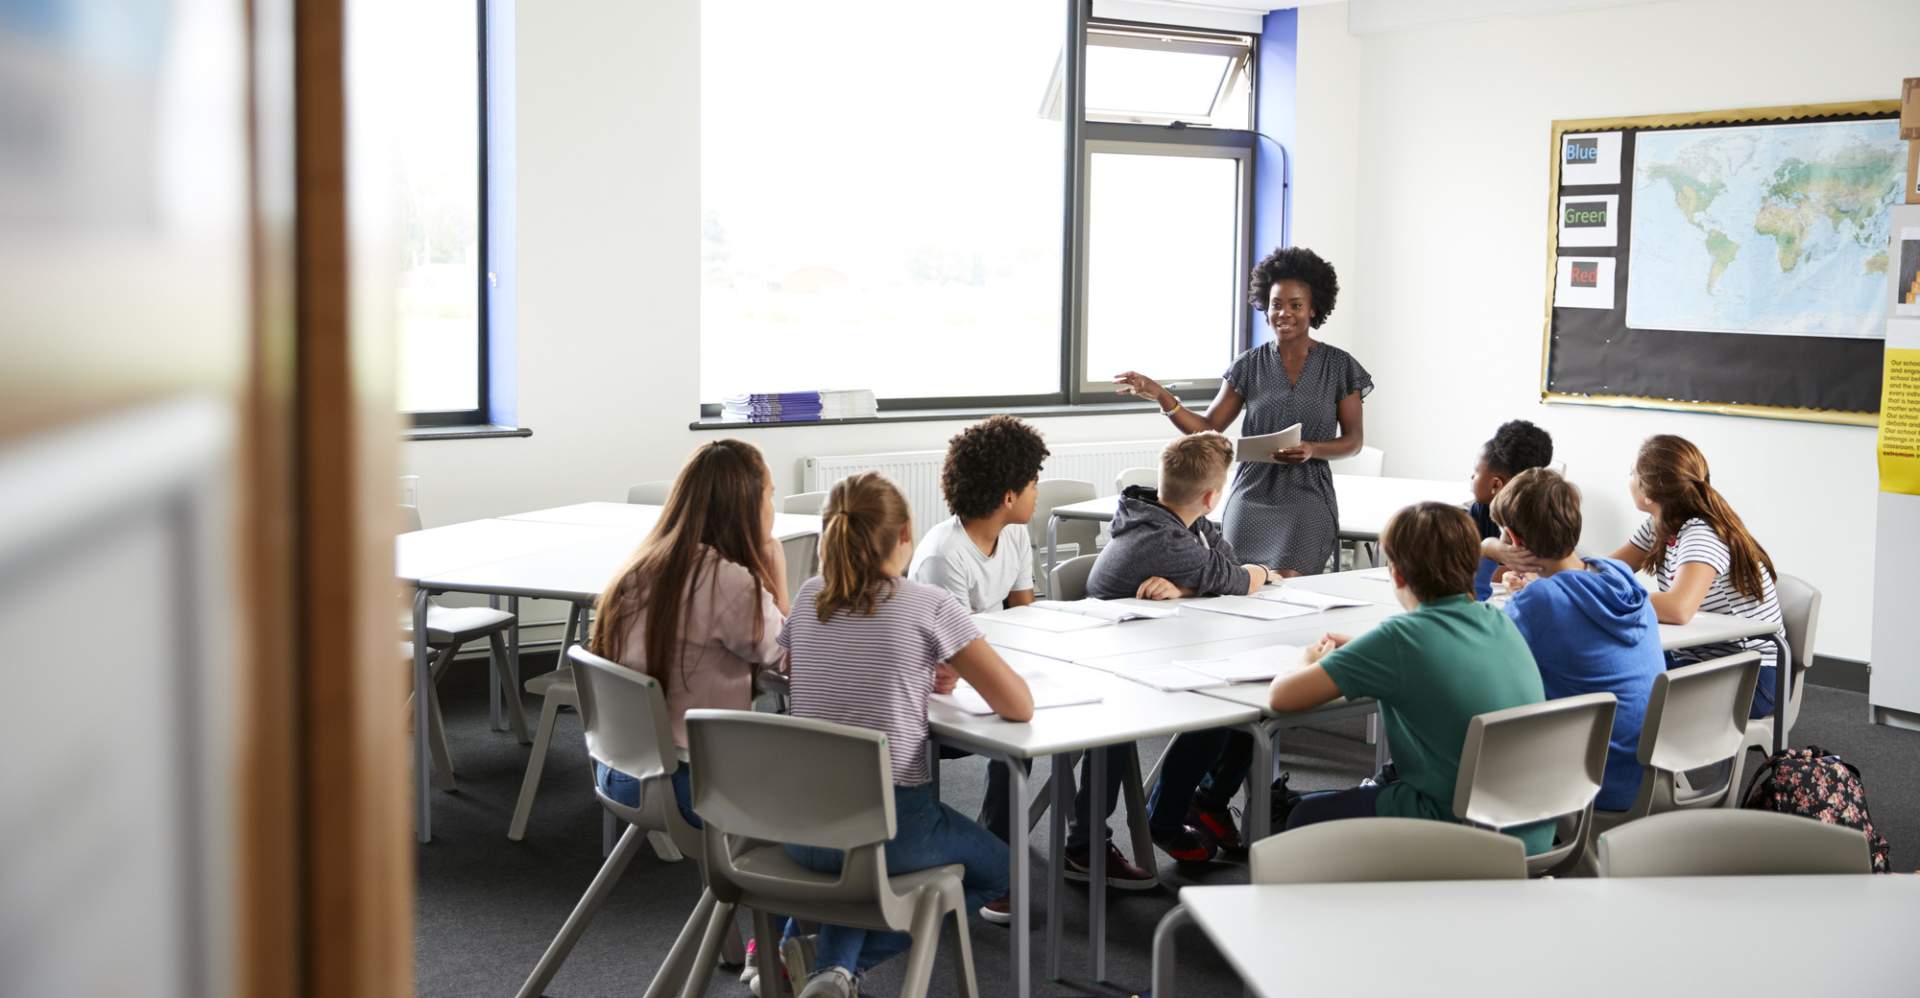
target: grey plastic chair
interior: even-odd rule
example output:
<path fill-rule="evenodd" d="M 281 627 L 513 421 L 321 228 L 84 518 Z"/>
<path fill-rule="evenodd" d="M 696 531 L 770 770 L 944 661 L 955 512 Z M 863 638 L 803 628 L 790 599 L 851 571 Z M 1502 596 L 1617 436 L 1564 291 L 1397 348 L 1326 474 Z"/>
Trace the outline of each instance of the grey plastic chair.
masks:
<path fill-rule="evenodd" d="M 626 501 L 630 504 L 639 504 L 660 506 L 664 505 L 673 483 L 671 480 L 646 482 L 634 485 L 629 488 Z"/>
<path fill-rule="evenodd" d="M 1454 814 L 1464 822 L 1498 831 L 1549 820 L 1570 819 L 1571 827 L 1561 829 L 1555 845 L 1543 853 L 1528 857 L 1528 871 L 1535 876 L 1574 868 L 1584 850 L 1594 801 L 1602 782 L 1616 700 L 1611 693 L 1593 693 L 1481 714 L 1470 720 L 1463 747 L 1453 803 Z"/>
<path fill-rule="evenodd" d="M 1495 879 L 1526 879 L 1528 872 L 1523 843 L 1515 836 L 1439 821 L 1405 818 L 1377 817 L 1306 825 L 1259 841 L 1249 851 L 1252 884 L 1278 884 Z"/>
<path fill-rule="evenodd" d="M 1598 870 L 1603 877 L 1697 876 L 1815 874 L 1870 874 L 1871 864 L 1866 837 L 1860 830 L 1794 815 L 1752 809 L 1709 809 L 1656 815 L 1622 825 L 1598 837 Z"/>
<path fill-rule="evenodd" d="M 789 595 L 797 593 L 801 584 L 819 572 L 818 550 L 820 541 L 816 535 L 791 539 L 783 542 L 788 568 L 787 582 Z M 829 493 L 823 491 L 800 493 L 787 496 L 781 502 L 781 512 L 791 514 L 820 516 Z"/>
<path fill-rule="evenodd" d="M 1159 479 L 1159 468 L 1140 466 L 1123 469 L 1115 478 L 1115 491 L 1123 493 L 1128 487 L 1137 485 L 1157 488 Z"/>
<path fill-rule="evenodd" d="M 1797 576 L 1783 574 L 1776 579 L 1776 597 L 1780 607 L 1792 661 L 1788 684 L 1788 699 L 1781 712 L 1786 727 L 1783 745 L 1789 739 L 1800 710 L 1806 672 L 1810 666 L 1822 600 L 1821 591 Z M 1750 750 L 1757 750 L 1764 756 L 1772 751 L 1775 718 L 1769 717 L 1750 719 L 1746 730 L 1742 747 L 1738 753 L 1732 784 L 1741 789 L 1750 770 Z"/>
<path fill-rule="evenodd" d="M 1093 483 L 1072 479 L 1044 479 L 1038 482 L 1034 514 L 1028 525 L 1035 567 L 1035 578 L 1045 585 L 1049 585 L 1050 568 L 1047 564 L 1047 534 L 1052 512 L 1057 507 L 1097 498 L 1097 491 Z M 1086 520 L 1063 520 L 1054 527 L 1056 559 L 1094 553 L 1099 533 L 1099 523 Z M 1046 592 L 1050 598 L 1056 598 L 1050 588 Z"/>
<path fill-rule="evenodd" d="M 628 824 L 625 831 L 518 993 L 521 998 L 533 998 L 543 992 L 650 832 L 662 832 L 683 854 L 699 855 L 703 839 L 680 815 L 670 780 L 679 763 L 662 689 L 655 679 L 602 658 L 575 644 L 566 654 L 590 758 L 639 780 L 639 806 L 629 807 L 604 794 L 594 780 L 595 792 L 604 808 Z M 646 993 L 650 996 L 664 994 L 685 980 L 691 947 L 676 943 Z M 704 924 L 716 907 L 712 892 L 704 892 L 696 905 L 692 918 Z M 718 949 L 708 956 L 709 963 L 718 956 Z"/>
<path fill-rule="evenodd" d="M 1065 560 L 1055 566 L 1048 581 L 1049 599 L 1072 601 L 1086 598 L 1087 581 L 1098 556 L 1093 554 L 1086 554 Z"/>
<path fill-rule="evenodd" d="M 761 982 L 777 982 L 776 941 L 768 911 L 830 924 L 912 933 L 901 993 L 904 998 L 922 998 L 927 992 L 940 928 L 950 913 L 955 931 L 959 992 L 978 998 L 961 876 L 965 869 L 956 863 L 893 876 L 886 872 L 884 846 L 896 833 L 892 777 L 885 734 L 869 729 L 778 715 L 702 709 L 687 712 L 686 723 L 693 774 L 693 804 L 704 823 L 704 872 L 708 894 L 715 898 L 683 995 L 704 994 L 724 926 L 736 905 L 752 907 Z M 845 862 L 839 875 L 816 873 L 791 860 L 782 843 L 843 850 Z M 830 774 L 828 779 L 795 779 L 798 767 L 778 760 L 804 760 L 807 772 Z M 673 948 L 680 953 L 698 922 L 698 911 Z"/>
<path fill-rule="evenodd" d="M 824 491 L 798 493 L 784 497 L 781 504 L 781 511 L 789 514 L 820 515 L 830 492 Z"/>
<path fill-rule="evenodd" d="M 454 766 L 445 735 L 444 721 L 437 693 L 437 684 L 466 643 L 484 639 L 489 643 L 493 676 L 497 678 L 506 703 L 510 727 L 522 745 L 530 742 L 524 708 L 518 692 L 518 666 L 509 654 L 504 635 L 517 621 L 512 613 L 487 607 L 443 607 L 429 600 L 427 618 L 427 645 L 430 650 L 429 738 L 436 771 L 431 775 L 435 786 L 444 790 L 455 787 Z M 402 531 L 413 532 L 423 528 L 418 506 L 401 505 Z M 407 642 L 407 661 L 411 663 L 412 615 L 404 612 L 400 619 L 403 641 Z M 408 716 L 412 716 L 412 696 L 408 700 Z"/>

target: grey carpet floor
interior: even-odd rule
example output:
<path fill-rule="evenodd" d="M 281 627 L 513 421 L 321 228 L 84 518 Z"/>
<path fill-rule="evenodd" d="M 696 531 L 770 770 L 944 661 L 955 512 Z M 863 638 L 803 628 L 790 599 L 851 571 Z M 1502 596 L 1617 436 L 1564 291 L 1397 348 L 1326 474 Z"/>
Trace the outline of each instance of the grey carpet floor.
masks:
<path fill-rule="evenodd" d="M 526 839 L 516 844 L 505 837 L 529 750 L 487 727 L 483 663 L 461 664 L 441 685 L 459 788 L 433 797 L 434 841 L 418 848 L 415 942 L 416 991 L 423 996 L 514 995 L 601 864 L 599 814 L 575 714 L 562 713 Z M 641 993 L 699 894 L 699 873 L 692 863 L 665 864 L 643 850 L 545 993 L 558 998 Z M 1810 686 L 1792 741 L 1833 750 L 1862 768 L 1874 819 L 1891 843 L 1894 870 L 1920 868 L 1920 735 L 1869 725 L 1864 695 Z M 1199 869 L 1174 866 L 1162 855 L 1163 886 L 1146 892 L 1109 892 L 1107 978 L 1119 995 L 1145 989 L 1150 979 L 1150 936 L 1182 885 L 1245 883 L 1244 865 L 1218 862 Z M 1300 790 L 1346 787 L 1369 773 L 1373 756 L 1359 722 L 1293 732 L 1283 739 L 1280 763 Z M 1181 936 L 1178 984 L 1184 995 L 1240 994 L 1238 978 L 1196 932 Z M 970 928 L 982 995 L 1009 994 L 1007 929 L 972 918 Z M 1083 993 L 1044 974 L 1045 884 L 1043 874 L 1047 821 L 1033 835 L 1035 995 Z M 1087 906 L 1084 885 L 1069 885 L 1064 906 L 1064 971 L 1070 979 L 1087 977 Z M 977 811 L 984 789 L 985 765 L 975 758 L 942 763 L 943 799 L 966 814 Z M 900 960 L 869 974 L 865 994 L 897 994 Z M 733 971 L 716 970 L 709 996 L 746 996 Z M 934 995 L 955 994 L 949 954 L 943 951 L 934 971 Z M 1151 760 L 1164 746 L 1164 740 L 1142 744 L 1143 759 Z M 1125 834 L 1124 804 L 1110 826 Z M 537 719 L 538 702 L 528 699 L 529 723 Z M 1048 767 L 1036 766 L 1036 785 Z"/>

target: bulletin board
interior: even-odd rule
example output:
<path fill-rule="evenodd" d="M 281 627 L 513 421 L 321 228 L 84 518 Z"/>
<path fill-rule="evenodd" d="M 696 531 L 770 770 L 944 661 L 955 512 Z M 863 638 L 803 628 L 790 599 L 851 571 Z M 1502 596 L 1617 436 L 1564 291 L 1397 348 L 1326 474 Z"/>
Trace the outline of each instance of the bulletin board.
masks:
<path fill-rule="evenodd" d="M 1907 149 L 1899 137 L 1897 100 L 1666 115 L 1554 121 L 1552 131 L 1541 393 L 1546 402 L 1658 408 L 1861 425 L 1876 423 L 1880 397 L 1888 276 L 1899 264 L 1888 259 L 1890 208 L 1901 201 Z"/>

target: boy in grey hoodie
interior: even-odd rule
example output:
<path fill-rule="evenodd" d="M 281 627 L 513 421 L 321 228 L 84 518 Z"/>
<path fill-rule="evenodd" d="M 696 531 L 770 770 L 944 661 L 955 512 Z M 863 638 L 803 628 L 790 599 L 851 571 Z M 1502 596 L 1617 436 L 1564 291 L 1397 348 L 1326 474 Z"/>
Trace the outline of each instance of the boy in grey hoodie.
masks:
<path fill-rule="evenodd" d="M 1125 490 L 1113 521 L 1111 542 L 1102 549 L 1088 579 L 1087 596 L 1099 599 L 1135 597 L 1150 599 L 1254 593 L 1267 583 L 1270 570 L 1258 564 L 1238 564 L 1219 527 L 1207 517 L 1223 493 L 1234 450 L 1224 435 L 1211 431 L 1175 438 L 1162 453 L 1159 490 L 1136 486 Z M 1240 853 L 1245 847 L 1227 805 L 1248 773 L 1252 746 L 1250 735 L 1225 729 L 1179 734 L 1166 751 L 1161 776 L 1149 800 L 1149 825 L 1155 844 L 1178 862 L 1207 862 L 1221 849 Z"/>

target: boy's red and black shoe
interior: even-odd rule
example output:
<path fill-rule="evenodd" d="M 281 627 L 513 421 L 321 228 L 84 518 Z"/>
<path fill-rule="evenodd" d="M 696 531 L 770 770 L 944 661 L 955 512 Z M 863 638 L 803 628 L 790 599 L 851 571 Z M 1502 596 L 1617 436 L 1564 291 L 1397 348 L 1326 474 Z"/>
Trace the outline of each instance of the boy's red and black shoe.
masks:
<path fill-rule="evenodd" d="M 1238 828 L 1233 810 L 1228 807 L 1210 807 L 1197 802 L 1190 808 L 1186 819 L 1188 824 L 1204 831 L 1212 837 L 1221 852 L 1235 856 L 1243 856 L 1247 851 L 1247 847 Z"/>
<path fill-rule="evenodd" d="M 1154 830 L 1152 834 L 1154 845 L 1176 862 L 1185 863 L 1204 863 L 1212 861 L 1219 853 L 1218 845 L 1207 831 L 1184 823 L 1177 831 L 1169 832 Z"/>

